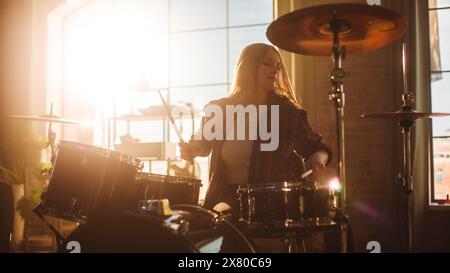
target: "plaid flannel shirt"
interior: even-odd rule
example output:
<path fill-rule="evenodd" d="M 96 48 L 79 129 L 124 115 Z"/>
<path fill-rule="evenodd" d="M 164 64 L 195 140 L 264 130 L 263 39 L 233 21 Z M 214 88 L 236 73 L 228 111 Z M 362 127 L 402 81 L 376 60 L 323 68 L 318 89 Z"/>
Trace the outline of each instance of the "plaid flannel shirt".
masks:
<path fill-rule="evenodd" d="M 306 111 L 293 104 L 290 100 L 275 93 L 271 93 L 268 99 L 269 110 L 271 105 L 279 105 L 279 147 L 274 151 L 261 151 L 260 146 L 262 141 L 258 138 L 253 144 L 248 180 L 249 184 L 282 182 L 288 180 L 292 180 L 295 176 L 297 179 L 303 170 L 300 166 L 301 162 L 298 155 L 306 159 L 319 150 L 324 150 L 329 154 L 328 164 L 331 160 L 331 151 L 327 145 L 322 142 L 322 137 L 313 131 L 308 122 Z M 221 189 L 225 182 L 221 179 L 221 150 L 224 140 L 195 140 L 192 137 L 189 143 L 195 156 L 207 156 L 211 153 L 210 174 L 209 172 L 210 183 L 205 200 L 204 206 L 210 209 L 215 205 L 216 199 Z M 225 113 L 225 106 L 239 104 L 232 96 L 209 102 L 209 104 L 219 105 Z M 204 118 L 201 124 L 205 124 L 208 118 Z M 224 128 L 226 128 L 226 120 L 224 120 Z M 270 122 L 270 114 L 268 119 Z"/>

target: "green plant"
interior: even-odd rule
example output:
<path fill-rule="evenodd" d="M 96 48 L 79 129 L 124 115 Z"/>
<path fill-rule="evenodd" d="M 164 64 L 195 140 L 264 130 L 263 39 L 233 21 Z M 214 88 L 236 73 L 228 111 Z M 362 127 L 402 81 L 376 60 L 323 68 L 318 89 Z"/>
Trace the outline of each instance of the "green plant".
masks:
<path fill-rule="evenodd" d="M 35 190 L 33 190 L 31 196 L 29 197 L 24 196 L 20 199 L 18 200 L 16 209 L 19 213 L 22 218 L 26 220 L 32 220 L 36 218 L 36 215 L 34 214 L 33 209 L 35 208 L 39 201 L 40 192 Z"/>
<path fill-rule="evenodd" d="M 49 163 L 40 163 L 40 155 L 42 150 L 45 146 L 44 142 L 40 139 L 35 137 L 29 123 L 18 124 L 18 122 L 11 124 L 6 124 L 5 129 L 0 132 L 0 182 L 12 185 L 23 185 L 25 188 L 25 195 L 21 197 L 16 206 L 19 213 L 25 220 L 34 218 L 32 210 L 39 200 L 36 196 L 40 196 L 40 192 L 49 176 L 41 176 L 41 171 L 42 167 L 48 167 Z M 36 188 L 30 187 L 29 183 L 30 177 L 39 182 Z"/>

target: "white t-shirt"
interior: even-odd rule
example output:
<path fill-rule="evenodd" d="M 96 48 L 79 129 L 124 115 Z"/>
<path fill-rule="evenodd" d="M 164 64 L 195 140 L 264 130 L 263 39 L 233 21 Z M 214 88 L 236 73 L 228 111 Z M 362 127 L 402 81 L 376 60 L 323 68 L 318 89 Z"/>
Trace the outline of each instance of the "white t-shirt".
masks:
<path fill-rule="evenodd" d="M 248 184 L 248 177 L 249 171 L 252 152 L 253 142 L 252 140 L 225 140 L 223 146 L 221 150 L 221 158 L 223 165 L 223 176 L 225 183 L 230 184 L 236 184 L 243 185 Z"/>
<path fill-rule="evenodd" d="M 230 184 L 234 184 L 243 185 L 248 184 L 248 178 L 251 158 L 252 154 L 253 140 L 248 140 L 248 134 L 246 140 L 236 140 L 237 122 L 236 123 L 236 119 L 234 123 L 235 131 L 235 136 L 230 138 L 235 140 L 224 140 L 223 146 L 221 150 L 221 159 L 223 166 L 223 176 L 225 183 Z M 231 121 L 227 121 L 226 129 L 226 133 L 228 136 L 232 133 L 231 126 Z M 248 118 L 246 118 L 246 127 L 248 127 Z"/>

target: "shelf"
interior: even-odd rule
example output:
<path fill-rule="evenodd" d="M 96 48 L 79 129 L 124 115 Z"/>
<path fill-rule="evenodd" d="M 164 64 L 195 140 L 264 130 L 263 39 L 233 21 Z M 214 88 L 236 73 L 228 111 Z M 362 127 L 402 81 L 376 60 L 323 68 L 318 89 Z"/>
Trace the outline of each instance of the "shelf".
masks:
<path fill-rule="evenodd" d="M 161 120 L 168 117 L 166 109 L 162 106 L 152 106 L 144 109 L 140 109 L 138 114 L 134 113 L 122 115 L 117 117 L 111 117 L 110 120 L 125 121 L 138 121 L 157 120 Z M 182 119 L 191 119 L 191 111 L 189 108 L 180 106 L 171 106 L 171 113 L 173 113 L 172 117 L 175 119 L 180 119 L 180 113 L 182 113 Z M 197 109 L 194 109 L 194 118 L 201 118 L 201 111 Z"/>
<path fill-rule="evenodd" d="M 176 150 L 177 144 L 168 142 L 165 143 L 161 142 L 152 142 L 148 143 L 138 143 L 114 144 L 114 150 L 123 153 L 130 155 L 134 157 L 143 158 L 151 158 L 155 160 L 164 160 L 168 158 L 176 158 Z"/>

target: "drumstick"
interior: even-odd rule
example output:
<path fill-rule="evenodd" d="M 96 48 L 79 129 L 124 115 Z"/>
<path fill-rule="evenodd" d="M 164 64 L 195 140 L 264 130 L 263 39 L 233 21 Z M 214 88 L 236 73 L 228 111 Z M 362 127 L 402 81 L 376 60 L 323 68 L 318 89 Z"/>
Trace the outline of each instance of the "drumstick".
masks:
<path fill-rule="evenodd" d="M 313 170 L 308 170 L 308 171 L 304 173 L 301 175 L 301 179 L 304 179 L 311 175 L 313 172 Z"/>
<path fill-rule="evenodd" d="M 176 125 L 175 121 L 172 116 L 171 114 L 171 110 L 169 106 L 167 104 L 165 100 L 161 94 L 160 90 L 158 90 L 158 93 L 164 106 L 170 121 L 176 133 L 178 138 L 181 143 L 185 144 L 185 141 L 184 141 L 180 131 Z"/>
<path fill-rule="evenodd" d="M 180 131 L 176 125 L 175 121 L 172 116 L 171 114 L 171 110 L 169 106 L 167 104 L 160 91 L 159 89 L 158 92 L 158 93 L 165 108 L 170 121 L 176 133 L 179 140 L 182 144 L 186 144 L 186 143 L 183 138 Z M 195 177 L 195 168 L 194 159 L 188 161 L 186 161 L 191 163 L 193 167 L 192 176 Z"/>

